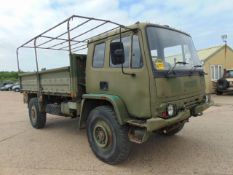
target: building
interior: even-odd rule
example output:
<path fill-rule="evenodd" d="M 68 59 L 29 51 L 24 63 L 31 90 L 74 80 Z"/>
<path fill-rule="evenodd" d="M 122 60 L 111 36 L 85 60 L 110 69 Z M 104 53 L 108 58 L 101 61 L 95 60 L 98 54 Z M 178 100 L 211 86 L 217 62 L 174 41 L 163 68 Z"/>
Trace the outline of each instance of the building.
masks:
<path fill-rule="evenodd" d="M 233 68 L 233 50 L 231 47 L 223 45 L 219 46 L 218 46 L 200 50 L 199 49 L 198 54 L 199 58 L 203 61 L 204 65 L 204 70 L 207 74 L 206 76 L 205 74 L 206 88 L 206 92 L 209 93 L 215 93 L 215 84 L 218 79 L 221 78 L 224 72 L 224 68 L 225 69 Z"/>

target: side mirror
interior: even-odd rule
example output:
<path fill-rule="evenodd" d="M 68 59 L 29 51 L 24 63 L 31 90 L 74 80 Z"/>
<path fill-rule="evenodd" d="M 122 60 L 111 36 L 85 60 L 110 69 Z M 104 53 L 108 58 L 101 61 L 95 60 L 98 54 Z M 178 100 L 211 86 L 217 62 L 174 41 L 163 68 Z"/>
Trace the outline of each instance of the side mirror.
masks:
<path fill-rule="evenodd" d="M 123 64 L 125 62 L 124 51 L 124 47 L 122 42 L 114 42 L 110 44 L 110 51 L 111 57 L 111 61 L 113 65 Z"/>

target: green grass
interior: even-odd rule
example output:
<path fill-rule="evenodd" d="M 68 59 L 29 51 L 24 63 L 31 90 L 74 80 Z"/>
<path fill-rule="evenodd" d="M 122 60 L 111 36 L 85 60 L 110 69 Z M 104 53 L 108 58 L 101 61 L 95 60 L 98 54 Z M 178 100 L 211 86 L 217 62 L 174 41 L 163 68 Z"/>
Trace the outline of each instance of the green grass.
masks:
<path fill-rule="evenodd" d="M 14 82 L 18 81 L 18 72 L 16 72 L 10 71 L 12 72 L 4 71 L 0 71 L 0 84 L 2 82 L 9 81 Z"/>

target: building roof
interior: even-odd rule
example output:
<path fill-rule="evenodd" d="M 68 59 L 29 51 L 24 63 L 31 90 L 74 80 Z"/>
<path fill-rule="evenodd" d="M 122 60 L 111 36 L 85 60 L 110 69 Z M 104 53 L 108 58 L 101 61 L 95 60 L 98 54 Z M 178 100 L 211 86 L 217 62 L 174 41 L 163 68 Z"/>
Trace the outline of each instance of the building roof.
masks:
<path fill-rule="evenodd" d="M 205 61 L 206 59 L 210 57 L 216 53 L 224 47 L 224 45 L 219 45 L 221 46 L 209 47 L 211 48 L 202 49 L 197 51 L 198 53 L 198 55 L 200 59 L 201 60 Z"/>

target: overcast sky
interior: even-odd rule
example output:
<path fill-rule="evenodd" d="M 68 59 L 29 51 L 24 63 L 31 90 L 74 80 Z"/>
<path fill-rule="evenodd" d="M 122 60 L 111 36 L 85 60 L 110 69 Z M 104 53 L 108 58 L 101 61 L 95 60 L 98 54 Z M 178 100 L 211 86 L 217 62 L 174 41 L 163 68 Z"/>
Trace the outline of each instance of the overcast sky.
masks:
<path fill-rule="evenodd" d="M 7 70 L 17 70 L 15 49 L 20 45 L 29 39 L 68 17 L 74 14 L 112 20 L 122 24 L 127 25 L 139 21 L 150 22 L 169 25 L 175 28 L 180 29 L 192 35 L 195 44 L 197 49 L 205 48 L 223 44 L 221 37 L 222 34 L 228 34 L 228 44 L 233 47 L 233 0 L 147 0 L 0 0 L 0 71 Z M 68 63 L 61 61 L 53 61 L 55 59 L 45 58 L 49 60 L 45 63 L 49 66 L 53 64 L 57 66 L 60 66 Z M 28 68 L 35 69 L 35 65 L 28 61 Z"/>

